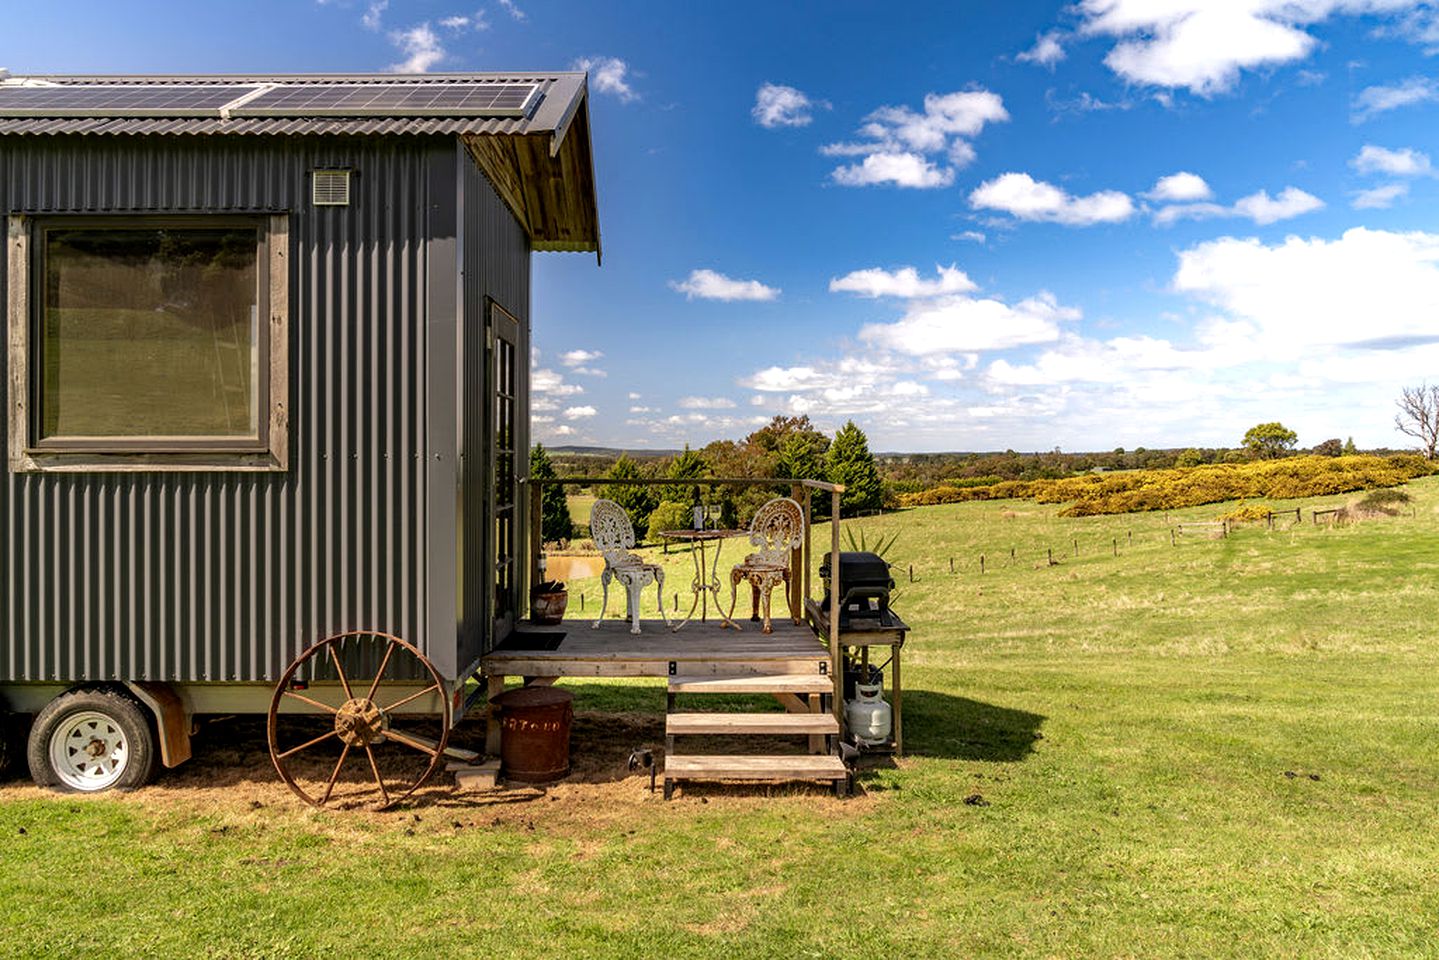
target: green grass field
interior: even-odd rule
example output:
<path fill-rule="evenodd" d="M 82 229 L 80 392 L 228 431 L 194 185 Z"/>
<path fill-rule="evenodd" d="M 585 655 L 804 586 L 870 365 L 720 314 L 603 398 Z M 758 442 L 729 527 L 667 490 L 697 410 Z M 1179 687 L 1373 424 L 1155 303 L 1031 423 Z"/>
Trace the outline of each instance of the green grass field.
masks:
<path fill-rule="evenodd" d="M 1439 477 L 1411 483 L 1413 514 L 1331 528 L 1310 523 L 1308 506 L 1340 505 L 1351 497 L 1306 502 L 1304 525 L 1241 528 L 1227 539 L 1168 535 L 1174 524 L 1214 518 L 1228 507 L 1060 521 L 1054 507 L 1014 501 L 929 507 L 856 522 L 868 532 L 898 531 L 899 608 L 915 629 L 905 655 L 907 759 L 866 771 L 861 796 L 843 803 L 809 788 L 685 791 L 670 804 L 651 796 L 640 776 L 561 786 L 534 800 L 463 799 L 431 794 L 417 809 L 375 816 L 307 811 L 287 799 L 257 749 L 208 756 L 213 765 L 248 761 L 248 773 L 210 787 L 172 772 L 155 786 L 123 798 L 61 798 L 15 782 L 0 790 L 0 956 L 406 957 L 428 955 L 679 957 L 978 956 L 1439 957 L 1439 834 L 1433 823 L 1439 780 L 1439 599 Z M 660 682 L 578 683 L 577 753 L 595 749 L 596 737 L 653 736 L 665 697 Z M 687 555 L 669 556 L 673 591 L 689 583 Z M 572 583 L 572 596 L 593 611 L 594 581 Z"/>

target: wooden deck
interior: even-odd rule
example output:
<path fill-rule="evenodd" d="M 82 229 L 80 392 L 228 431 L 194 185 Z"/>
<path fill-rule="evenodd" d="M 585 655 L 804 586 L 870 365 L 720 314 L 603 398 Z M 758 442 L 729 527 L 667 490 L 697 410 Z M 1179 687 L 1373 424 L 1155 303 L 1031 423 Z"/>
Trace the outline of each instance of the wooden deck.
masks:
<path fill-rule="evenodd" d="M 808 625 L 795 626 L 788 620 L 776 620 L 771 635 L 762 634 L 760 624 L 741 620 L 741 630 L 722 629 L 718 621 L 691 622 L 675 633 L 661 621 L 641 621 L 642 634 L 631 635 L 627 621 L 608 620 L 595 630 L 588 620 L 568 620 L 559 627 L 542 627 L 522 624 L 511 638 L 482 659 L 482 672 L 491 677 L 516 676 L 539 677 L 587 676 L 602 677 L 637 676 L 737 676 L 757 674 L 830 674 L 830 653 Z M 557 646 L 545 650 L 555 634 L 563 634 Z M 537 641 L 530 649 L 525 644 L 530 637 Z"/>

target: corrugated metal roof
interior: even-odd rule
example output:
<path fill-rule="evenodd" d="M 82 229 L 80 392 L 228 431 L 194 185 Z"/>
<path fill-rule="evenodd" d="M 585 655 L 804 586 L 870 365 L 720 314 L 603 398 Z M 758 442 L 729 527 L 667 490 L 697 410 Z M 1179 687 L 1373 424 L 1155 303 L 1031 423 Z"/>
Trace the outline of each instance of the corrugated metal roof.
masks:
<path fill-rule="evenodd" d="M 325 117 L 133 117 L 119 116 L 49 117 L 37 116 L 0 118 L 0 135 L 248 135 L 271 136 L 343 135 L 556 135 L 555 151 L 586 92 L 585 73 L 456 73 L 413 75 L 211 75 L 111 76 L 83 75 L 11 77 L 4 84 L 75 85 L 87 84 L 128 85 L 228 85 L 243 87 L 257 84 L 314 85 L 339 84 L 429 84 L 462 81 L 469 83 L 533 83 L 539 85 L 539 98 L 533 110 L 524 117 L 387 116 Z"/>

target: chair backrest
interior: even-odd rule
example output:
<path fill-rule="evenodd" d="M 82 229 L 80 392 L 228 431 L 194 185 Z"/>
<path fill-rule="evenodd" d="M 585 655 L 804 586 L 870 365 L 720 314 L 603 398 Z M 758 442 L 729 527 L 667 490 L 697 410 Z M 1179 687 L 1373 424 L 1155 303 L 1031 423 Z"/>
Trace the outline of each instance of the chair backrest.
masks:
<path fill-rule="evenodd" d="M 764 563 L 788 566 L 791 551 L 802 546 L 805 534 L 803 511 L 799 503 L 789 497 L 780 497 L 767 501 L 756 513 L 751 524 L 750 543 L 759 549 L 754 558 Z"/>
<path fill-rule="evenodd" d="M 635 547 L 635 533 L 631 522 L 625 510 L 616 502 L 606 499 L 597 499 L 592 507 L 590 517 L 590 529 L 591 537 L 609 565 L 623 560 L 627 555 L 627 551 Z"/>

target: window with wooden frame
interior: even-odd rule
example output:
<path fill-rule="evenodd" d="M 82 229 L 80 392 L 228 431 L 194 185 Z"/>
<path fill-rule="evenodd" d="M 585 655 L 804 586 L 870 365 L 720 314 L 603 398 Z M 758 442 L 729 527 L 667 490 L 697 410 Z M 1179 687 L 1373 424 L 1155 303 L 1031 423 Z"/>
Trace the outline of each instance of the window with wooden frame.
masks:
<path fill-rule="evenodd" d="M 288 465 L 288 230 L 284 216 L 10 216 L 8 227 L 9 462 L 13 471 L 82 470 L 285 470 Z"/>

